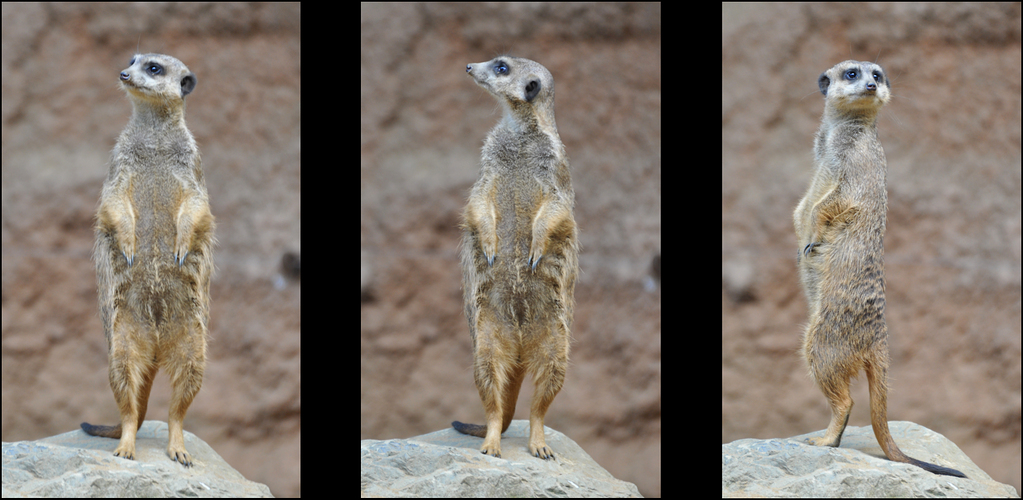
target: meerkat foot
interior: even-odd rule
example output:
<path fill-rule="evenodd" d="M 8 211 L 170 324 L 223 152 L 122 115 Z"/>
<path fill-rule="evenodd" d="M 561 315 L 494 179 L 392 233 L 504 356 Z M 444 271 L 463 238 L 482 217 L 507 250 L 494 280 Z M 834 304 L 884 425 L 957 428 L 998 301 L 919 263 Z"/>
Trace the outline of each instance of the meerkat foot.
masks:
<path fill-rule="evenodd" d="M 808 438 L 807 442 L 812 445 L 819 446 L 838 447 L 840 443 L 840 440 L 836 440 L 830 439 L 826 436 L 815 438 Z"/>
<path fill-rule="evenodd" d="M 122 442 L 114 451 L 114 456 L 119 456 L 119 457 L 131 460 L 135 460 L 135 442 L 127 443 Z"/>
<path fill-rule="evenodd" d="M 168 454 L 173 461 L 176 461 L 186 467 L 189 467 L 193 464 L 191 458 L 184 445 L 182 422 L 183 416 L 176 419 L 172 417 L 168 424 L 168 446 L 167 450 Z"/>
<path fill-rule="evenodd" d="M 547 460 L 548 459 L 554 458 L 554 454 L 552 450 L 543 442 L 536 444 L 530 444 L 530 451 L 533 456 L 543 459 Z"/>
<path fill-rule="evenodd" d="M 176 461 L 186 467 L 192 466 L 192 461 L 190 456 L 183 446 L 176 448 L 173 445 L 168 447 L 168 454 L 173 461 Z"/>
<path fill-rule="evenodd" d="M 501 458 L 500 436 L 496 439 L 491 439 L 489 438 L 485 439 L 484 444 L 481 449 L 481 453 L 492 456 L 496 458 Z"/>
<path fill-rule="evenodd" d="M 544 433 L 544 427 L 541 419 L 531 418 L 530 428 L 529 449 L 532 456 L 546 460 L 554 458 L 554 454 L 550 447 L 546 445 Z"/>

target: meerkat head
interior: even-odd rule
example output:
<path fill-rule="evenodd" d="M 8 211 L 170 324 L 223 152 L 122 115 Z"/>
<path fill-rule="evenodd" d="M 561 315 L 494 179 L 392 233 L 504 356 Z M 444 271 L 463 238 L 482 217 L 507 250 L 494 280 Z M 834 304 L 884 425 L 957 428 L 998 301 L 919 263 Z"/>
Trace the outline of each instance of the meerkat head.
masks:
<path fill-rule="evenodd" d="M 179 60 L 170 56 L 159 54 L 136 54 L 131 59 L 128 67 L 120 73 L 120 85 L 133 99 L 154 104 L 163 105 L 183 102 L 185 96 L 193 91 L 197 82 L 195 75 Z"/>
<path fill-rule="evenodd" d="M 890 100 L 890 88 L 889 81 L 883 69 L 875 63 L 849 60 L 838 64 L 820 75 L 818 82 L 821 93 L 825 95 L 828 107 L 841 112 L 875 112 Z"/>
<path fill-rule="evenodd" d="M 469 64 L 465 69 L 478 85 L 489 92 L 504 106 L 506 118 L 524 113 L 530 115 L 538 114 L 549 115 L 553 120 L 554 81 L 552 75 L 544 66 L 531 60 L 506 56 L 501 56 L 486 62 Z"/>

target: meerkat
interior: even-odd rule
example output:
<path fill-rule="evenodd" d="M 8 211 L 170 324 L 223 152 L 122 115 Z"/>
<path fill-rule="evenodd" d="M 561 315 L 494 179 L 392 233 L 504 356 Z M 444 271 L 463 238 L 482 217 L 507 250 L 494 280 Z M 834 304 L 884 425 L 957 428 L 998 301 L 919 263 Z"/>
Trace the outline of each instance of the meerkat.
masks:
<path fill-rule="evenodd" d="M 794 224 L 798 242 L 797 264 L 809 306 L 809 321 L 804 335 L 802 352 L 813 378 L 827 398 L 832 411 L 832 419 L 823 437 L 809 439 L 810 444 L 838 447 L 853 404 L 849 391 L 850 379 L 863 369 L 867 375 L 870 397 L 872 426 L 880 447 L 890 460 L 912 464 L 937 474 L 965 477 L 961 472 L 908 457 L 898 448 L 889 431 L 887 420 L 887 375 L 889 364 L 888 334 L 884 316 L 885 294 L 883 247 L 887 207 L 886 178 L 886 157 L 878 138 L 876 122 L 879 110 L 891 97 L 890 83 L 883 69 L 875 63 L 847 60 L 820 74 L 818 82 L 821 93 L 825 96 L 825 110 L 815 140 L 815 172 L 808 191 L 794 212 Z"/>
<path fill-rule="evenodd" d="M 461 260 L 463 274 L 464 308 L 472 339 L 474 359 L 474 378 L 486 415 L 486 426 L 452 422 L 453 428 L 462 433 L 485 438 L 480 452 L 496 457 L 501 457 L 500 438 L 512 421 L 520 387 L 527 371 L 533 374 L 535 388 L 530 411 L 529 451 L 532 455 L 546 460 L 555 457 L 544 437 L 544 419 L 549 406 L 562 388 L 567 368 L 575 282 L 578 271 L 578 236 L 573 214 L 574 198 L 568 159 L 556 126 L 554 112 L 554 79 L 545 67 L 531 60 L 502 56 L 487 62 L 466 65 L 466 71 L 476 83 L 496 98 L 503 110 L 503 118 L 489 133 L 482 148 L 480 176 L 472 189 L 463 214 Z"/>
<path fill-rule="evenodd" d="M 158 368 L 162 367 L 170 376 L 173 388 L 169 414 L 168 456 L 188 468 L 193 462 L 183 443 L 183 418 L 202 384 L 207 350 L 210 281 L 213 270 L 214 219 L 210 211 L 199 151 L 184 119 L 185 97 L 195 89 L 196 76 L 177 58 L 159 54 L 136 54 L 118 77 L 133 106 L 133 114 L 113 149 L 109 174 L 104 184 L 96 218 L 94 255 L 100 308 L 109 353 L 109 380 L 122 418 L 118 426 L 100 426 L 82 423 L 83 430 L 92 435 L 121 439 L 113 455 L 135 460 L 135 437 L 144 420 L 151 388 Z"/>

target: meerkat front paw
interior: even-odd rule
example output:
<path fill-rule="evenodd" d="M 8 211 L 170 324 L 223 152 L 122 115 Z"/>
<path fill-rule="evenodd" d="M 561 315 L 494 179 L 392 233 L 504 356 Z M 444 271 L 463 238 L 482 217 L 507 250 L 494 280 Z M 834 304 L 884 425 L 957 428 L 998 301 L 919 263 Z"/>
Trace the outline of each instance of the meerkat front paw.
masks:
<path fill-rule="evenodd" d="M 496 257 L 497 238 L 495 234 L 484 237 L 481 234 L 481 243 L 480 241 L 481 250 L 487 260 L 488 264 L 492 266 Z"/>
<path fill-rule="evenodd" d="M 539 261 L 542 257 L 542 255 L 538 255 L 531 252 L 531 254 L 527 262 L 531 267 L 531 270 L 534 271 L 536 270 L 536 267 Z"/>
<path fill-rule="evenodd" d="M 120 247 L 123 256 L 126 260 L 128 266 L 131 267 L 133 264 L 135 255 L 134 248 L 135 246 L 134 235 L 128 235 L 121 238 Z"/>
<path fill-rule="evenodd" d="M 531 266 L 531 270 L 535 271 L 538 263 L 544 255 L 542 245 L 537 243 L 538 240 L 535 237 L 532 243 L 529 256 L 527 260 L 527 264 Z"/>
<path fill-rule="evenodd" d="M 182 265 L 189 252 L 189 249 L 191 245 L 191 239 L 190 234 L 180 231 L 178 233 L 175 244 L 175 248 L 173 256 L 174 260 L 178 267 Z"/>
<path fill-rule="evenodd" d="M 803 248 L 802 253 L 803 255 L 808 257 L 813 250 L 814 247 L 820 245 L 820 244 L 821 243 L 812 241 Z"/>

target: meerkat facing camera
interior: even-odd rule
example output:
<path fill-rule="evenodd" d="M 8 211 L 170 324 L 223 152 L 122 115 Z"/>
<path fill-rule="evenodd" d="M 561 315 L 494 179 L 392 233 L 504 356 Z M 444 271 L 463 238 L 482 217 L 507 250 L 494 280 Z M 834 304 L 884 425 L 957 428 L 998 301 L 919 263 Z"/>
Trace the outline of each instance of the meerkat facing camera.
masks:
<path fill-rule="evenodd" d="M 567 369 L 575 281 L 578 271 L 578 236 L 573 214 L 574 198 L 567 155 L 558 133 L 554 115 L 554 80 L 547 68 L 531 60 L 504 56 L 486 62 L 467 65 L 466 71 L 473 80 L 497 99 L 504 111 L 502 120 L 489 132 L 482 150 L 480 176 L 472 189 L 464 214 L 461 255 L 465 312 L 473 342 L 475 382 L 486 413 L 486 426 L 452 422 L 458 432 L 485 438 L 481 453 L 501 457 L 500 437 L 512 421 L 520 387 L 527 371 L 534 375 L 535 390 L 531 405 L 529 451 L 534 456 L 550 460 L 554 455 L 544 439 L 544 417 L 550 405 L 562 387 Z"/>
<path fill-rule="evenodd" d="M 911 458 L 900 450 L 890 434 L 887 419 L 887 374 L 889 366 L 888 333 L 884 316 L 885 294 L 883 247 L 887 207 L 886 178 L 887 166 L 884 152 L 878 138 L 876 125 L 878 110 L 891 99 L 890 83 L 883 69 L 875 63 L 849 60 L 839 63 L 819 76 L 818 85 L 825 98 L 825 110 L 815 140 L 815 172 L 808 191 L 795 210 L 794 223 L 798 241 L 797 264 L 809 307 L 809 321 L 804 334 L 803 353 L 815 381 L 827 398 L 832 411 L 832 419 L 824 436 L 810 439 L 810 444 L 838 447 L 853 404 L 849 391 L 850 379 L 863 369 L 867 375 L 870 397 L 872 426 L 879 445 L 890 460 L 912 464 L 936 474 L 965 477 L 961 472 Z"/>
<path fill-rule="evenodd" d="M 213 270 L 214 220 L 210 210 L 198 147 L 184 120 L 185 97 L 195 89 L 197 77 L 178 59 L 162 54 L 136 54 L 120 75 L 120 86 L 125 90 L 133 106 L 133 114 L 113 149 L 109 175 L 105 181 L 96 218 L 94 251 L 101 315 L 109 352 L 109 380 L 122 417 L 118 426 L 100 426 L 82 423 L 83 430 L 92 435 L 121 439 L 113 455 L 135 460 L 135 436 L 145 420 L 150 392 L 158 367 L 169 373 L 173 388 L 168 422 L 168 456 L 186 467 L 194 463 L 183 443 L 183 418 L 202 384 L 205 367 L 209 311 L 209 286 Z"/>

